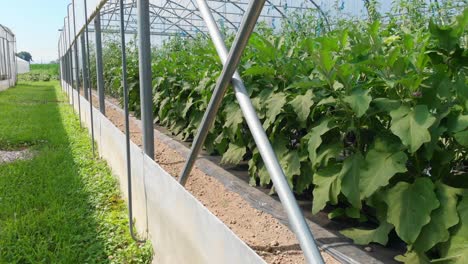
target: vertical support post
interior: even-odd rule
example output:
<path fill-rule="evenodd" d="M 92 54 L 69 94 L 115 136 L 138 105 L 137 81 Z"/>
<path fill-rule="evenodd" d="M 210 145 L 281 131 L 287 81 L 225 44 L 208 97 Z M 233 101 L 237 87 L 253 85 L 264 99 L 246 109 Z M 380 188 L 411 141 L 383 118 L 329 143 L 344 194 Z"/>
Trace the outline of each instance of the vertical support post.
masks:
<path fill-rule="evenodd" d="M 128 206 L 129 228 L 131 236 L 135 241 L 140 242 L 145 242 L 138 239 L 135 234 L 133 230 L 133 204 L 132 185 L 131 162 L 130 133 L 129 122 L 130 124 L 129 115 L 129 93 L 127 81 L 127 64 L 125 44 L 125 27 L 124 4 L 123 0 L 119 0 L 120 12 L 120 32 L 121 36 L 120 41 L 121 46 L 122 72 L 122 81 L 124 102 L 125 122 L 125 129 L 126 151 L 126 164 L 127 174 Z"/>
<path fill-rule="evenodd" d="M 75 39 L 74 46 L 74 53 L 75 71 L 75 75 L 74 77 L 76 86 L 77 94 L 78 108 L 79 112 L 80 128 L 81 126 L 81 113 L 80 94 L 80 84 L 79 71 L 78 52 L 78 48 L 77 39 Z M 74 92 L 72 88 L 72 100 L 74 97 Z"/>
<path fill-rule="evenodd" d="M 96 72 L 97 86 L 99 101 L 99 108 L 101 113 L 105 116 L 105 99 L 104 88 L 103 69 L 102 46 L 101 23 L 100 15 L 100 11 L 97 11 L 94 21 L 95 34 L 96 66 Z"/>
<path fill-rule="evenodd" d="M 69 81 L 69 77 L 68 58 L 68 51 L 65 44 L 66 39 L 65 34 L 65 28 L 63 32 L 64 32 L 62 40 L 62 44 L 63 58 L 62 58 L 64 65 L 64 79 L 63 83 L 64 87 L 64 90 L 67 89 Z"/>
<path fill-rule="evenodd" d="M 88 95 L 89 84 L 88 79 L 88 73 L 87 56 L 86 47 L 85 34 L 81 34 L 80 38 L 81 44 L 81 52 L 82 68 L 83 86 L 83 90 L 84 98 L 88 100 L 89 100 Z"/>
<path fill-rule="evenodd" d="M 69 98 L 71 97 L 72 106 L 74 107 L 74 90 L 73 85 L 74 81 L 73 70 L 73 53 L 72 49 L 71 32 L 71 28 L 70 15 L 69 13 L 70 9 L 70 5 L 73 5 L 73 13 L 75 13 L 73 3 L 70 3 L 67 7 L 68 17 L 67 15 L 68 24 L 67 22 L 68 28 L 68 43 L 66 43 L 66 49 L 69 54 L 69 74 L 70 79 L 69 86 L 68 90 L 69 90 L 68 94 Z M 77 89 L 79 89 L 79 78 L 77 81 Z M 80 123 L 81 121 L 81 112 L 79 110 L 80 119 Z"/>
<path fill-rule="evenodd" d="M 63 85 L 62 81 L 63 77 L 62 64 L 61 47 L 62 37 L 62 32 L 59 37 L 57 50 L 59 67 L 59 77 L 60 85 L 63 91 Z"/>
<path fill-rule="evenodd" d="M 141 113 L 143 128 L 143 147 L 145 154 L 154 160 L 154 143 L 152 97 L 152 76 L 151 63 L 150 30 L 149 7 L 149 0 L 137 0 L 138 36 L 139 71 L 140 89 Z"/>
<path fill-rule="evenodd" d="M 2 58 L 3 63 L 2 68 L 2 75 L 6 76 L 8 78 L 7 60 L 6 51 L 7 40 L 2 38 L 2 54 L 3 60 Z"/>
<path fill-rule="evenodd" d="M 6 60 L 8 61 L 8 65 L 7 69 L 8 75 L 7 73 L 8 83 L 10 87 L 11 85 L 12 73 L 10 57 L 10 43 L 7 38 L 6 42 L 7 46 L 6 48 L 7 56 Z"/>
<path fill-rule="evenodd" d="M 64 84 L 65 86 L 64 90 L 66 90 L 68 94 L 69 75 L 70 71 L 68 67 L 68 50 L 69 50 L 67 46 L 67 31 L 68 33 L 67 27 L 67 23 L 68 17 L 65 17 L 64 20 L 63 34 L 62 47 L 64 56 L 64 60 L 65 66 L 64 71 L 66 71 L 65 78 L 66 76 Z"/>
<path fill-rule="evenodd" d="M 14 38 L 14 44 L 13 51 L 15 66 L 14 65 L 15 73 L 15 85 L 17 84 L 18 80 L 18 65 L 17 56 L 15 54 L 17 53 L 16 46 L 16 35 Z"/>
<path fill-rule="evenodd" d="M 93 109 L 93 106 L 91 80 L 90 60 L 89 39 L 88 21 L 87 6 L 87 0 L 84 0 L 85 26 L 85 32 L 84 34 L 86 38 L 86 44 L 85 42 L 86 50 L 86 57 L 85 59 L 87 67 L 86 68 L 86 77 L 85 81 L 88 91 L 89 102 L 90 110 L 90 117 L 91 131 L 92 149 L 93 157 L 95 157 L 95 152 L 94 131 Z M 85 70 L 85 67 L 83 67 L 83 70 Z"/>
<path fill-rule="evenodd" d="M 64 91 L 66 90 L 67 84 L 68 75 L 67 66 L 67 56 L 68 54 L 64 44 L 65 38 L 65 28 L 62 32 L 62 39 L 60 45 L 61 43 L 62 56 L 61 61 L 63 66 L 62 67 L 63 78 L 62 79 L 62 83 Z"/>
<path fill-rule="evenodd" d="M 73 17 L 74 37 L 74 54 L 75 60 L 74 58 L 75 64 L 75 75 L 77 90 L 78 110 L 79 114 L 80 128 L 82 124 L 81 121 L 81 113 L 80 94 L 80 90 L 79 71 L 78 52 L 78 48 L 76 30 L 76 19 L 75 4 L 74 6 L 75 1 L 74 0 L 72 1 L 73 13 Z M 72 100 L 74 97 L 74 90 L 72 93 Z"/>
<path fill-rule="evenodd" d="M 66 64 L 65 60 L 66 52 L 63 45 L 64 41 L 65 30 L 63 27 L 61 40 L 59 44 L 60 44 L 61 54 L 62 54 L 60 59 L 62 67 L 62 75 L 63 77 L 61 79 L 62 88 L 65 92 L 65 81 L 67 77 L 66 76 Z"/>

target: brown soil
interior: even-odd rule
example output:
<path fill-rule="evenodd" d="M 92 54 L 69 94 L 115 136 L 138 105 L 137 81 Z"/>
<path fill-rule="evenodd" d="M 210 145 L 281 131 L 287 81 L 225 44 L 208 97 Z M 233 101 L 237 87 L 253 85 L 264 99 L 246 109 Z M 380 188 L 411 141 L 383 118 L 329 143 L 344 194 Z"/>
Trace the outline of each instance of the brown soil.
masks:
<path fill-rule="evenodd" d="M 251 207 L 239 194 L 229 191 L 215 178 L 208 176 L 197 168 L 194 167 L 186 185 L 187 190 L 206 206 L 209 210 L 228 226 L 232 231 L 253 249 L 268 263 L 276 264 L 283 263 L 305 263 L 304 257 L 294 234 L 284 225 L 270 215 Z M 170 147 L 155 140 L 155 160 L 169 173 L 175 177 L 181 172 L 185 159 Z M 106 98 L 106 116 L 122 131 L 124 131 L 124 116 L 122 112 L 116 109 L 118 102 L 115 98 Z M 142 141 L 140 128 L 136 125 L 134 117 L 131 117 L 130 124 L 131 140 L 141 147 Z M 334 264 L 339 262 L 326 253 L 321 252 L 325 262 Z M 93 95 L 93 104 L 97 109 L 99 105 L 96 95 Z"/>

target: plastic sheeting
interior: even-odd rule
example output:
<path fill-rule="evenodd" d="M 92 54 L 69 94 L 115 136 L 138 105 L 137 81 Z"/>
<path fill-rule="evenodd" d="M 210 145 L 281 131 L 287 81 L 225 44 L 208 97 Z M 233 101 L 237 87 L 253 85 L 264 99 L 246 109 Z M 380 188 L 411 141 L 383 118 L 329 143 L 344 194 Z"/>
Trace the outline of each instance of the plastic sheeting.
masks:
<path fill-rule="evenodd" d="M 27 73 L 30 71 L 30 66 L 29 62 L 26 61 L 20 58 L 17 58 L 17 72 L 18 74 Z"/>
<path fill-rule="evenodd" d="M 15 36 L 11 30 L 5 26 L 0 25 L 0 90 L 3 90 L 15 85 L 17 79 L 16 60 L 16 45 Z"/>

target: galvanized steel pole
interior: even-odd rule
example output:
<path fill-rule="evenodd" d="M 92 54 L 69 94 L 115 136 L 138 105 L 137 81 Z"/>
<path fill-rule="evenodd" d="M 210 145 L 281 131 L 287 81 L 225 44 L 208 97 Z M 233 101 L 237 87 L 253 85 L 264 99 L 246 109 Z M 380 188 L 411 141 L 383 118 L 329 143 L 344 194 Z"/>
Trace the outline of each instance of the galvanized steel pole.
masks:
<path fill-rule="evenodd" d="M 63 80 L 64 76 L 62 58 L 62 47 L 61 49 L 62 43 L 62 37 L 63 31 L 62 31 L 59 38 L 58 43 L 58 58 L 60 73 L 59 79 L 60 81 L 60 85 L 62 89 L 63 91 L 64 89 Z"/>
<path fill-rule="evenodd" d="M 74 97 L 73 78 L 73 58 L 71 45 L 71 33 L 70 24 L 71 26 L 70 17 L 70 7 L 72 4 L 71 2 L 67 7 L 67 22 L 68 30 L 66 31 L 68 34 L 68 43 L 64 43 L 66 44 L 66 49 L 69 54 L 69 58 L 70 68 L 69 67 L 70 73 L 70 80 L 68 89 L 68 93 L 69 101 L 71 96 L 71 101 L 73 108 L 74 106 Z M 73 9 L 74 11 L 74 7 L 72 7 Z"/>
<path fill-rule="evenodd" d="M 62 58 L 61 60 L 63 65 L 62 72 L 63 70 L 63 74 L 62 85 L 65 92 L 66 89 L 66 85 L 65 83 L 67 79 L 67 75 L 66 58 L 67 54 L 65 49 L 64 48 L 65 30 L 65 25 L 62 31 L 62 36 L 60 45 L 61 45 L 62 54 Z"/>
<path fill-rule="evenodd" d="M 298 239 L 305 256 L 308 263 L 323 263 L 323 260 L 304 217 L 288 184 L 283 171 L 272 148 L 267 136 L 258 117 L 247 92 L 243 82 L 238 72 L 235 72 L 232 81 L 238 102 L 256 143 L 282 203 L 285 209 L 292 228 Z M 203 18 L 206 23 L 214 44 L 223 64 L 229 63 L 228 52 L 221 34 L 210 10 L 205 0 L 197 0 L 198 5 Z"/>
<path fill-rule="evenodd" d="M 101 113 L 105 116 L 105 100 L 104 87 L 103 70 L 102 47 L 101 25 L 100 12 L 98 10 L 94 20 L 95 36 L 96 61 L 96 74 L 97 86 L 99 101 L 99 108 Z"/>
<path fill-rule="evenodd" d="M 73 13 L 73 17 L 74 37 L 74 45 L 75 65 L 75 69 L 76 79 L 78 107 L 80 126 L 80 128 L 82 124 L 81 121 L 81 112 L 80 95 L 80 91 L 79 72 L 78 53 L 76 30 L 76 21 L 75 17 L 76 17 L 75 11 L 74 0 L 72 1 Z M 74 97 L 74 92 L 72 88 L 72 101 Z"/>
<path fill-rule="evenodd" d="M 138 239 L 135 234 L 133 230 L 133 207 L 132 182 L 131 165 L 130 130 L 129 125 L 130 121 L 129 118 L 129 93 L 127 81 L 127 61 L 126 57 L 125 40 L 125 26 L 124 5 L 123 0 L 119 0 L 120 8 L 120 29 L 121 37 L 122 71 L 122 81 L 124 101 L 125 123 L 126 154 L 127 175 L 128 205 L 129 227 L 131 236 L 135 241 L 140 242 L 145 242 Z"/>
<path fill-rule="evenodd" d="M 6 41 L 7 46 L 6 47 L 6 59 L 8 62 L 7 70 L 8 74 L 8 79 L 9 87 L 11 84 L 12 74 L 12 70 L 10 58 L 10 45 L 8 39 Z"/>
<path fill-rule="evenodd" d="M 224 65 L 221 75 L 218 79 L 210 101 L 204 115 L 197 133 L 192 144 L 191 152 L 185 164 L 179 180 L 179 182 L 184 186 L 186 182 L 200 151 L 202 148 L 207 135 L 215 119 L 225 93 L 231 80 L 233 75 L 236 70 L 242 54 L 264 5 L 265 0 L 252 0 L 249 5 L 244 15 L 239 29 L 226 62 Z M 208 28 L 214 25 L 206 23 Z"/>
<path fill-rule="evenodd" d="M 154 159 L 154 135 L 152 101 L 153 101 L 152 94 L 152 81 L 151 58 L 151 53 L 149 7 L 149 0 L 137 0 L 138 47 L 139 61 L 140 98 L 141 104 L 141 118 L 143 126 L 143 148 L 145 153 L 152 159 Z"/>
<path fill-rule="evenodd" d="M 86 48 L 85 35 L 83 34 L 82 33 L 80 37 L 81 45 L 81 50 L 82 70 L 83 86 L 83 91 L 85 99 L 88 99 L 88 88 L 89 90 L 88 81 L 88 74 L 87 65 Z"/>
<path fill-rule="evenodd" d="M 87 0 L 84 0 L 85 25 L 86 47 L 86 62 L 87 68 L 86 66 L 87 77 L 86 81 L 89 94 L 88 93 L 89 101 L 90 113 L 91 135 L 92 149 L 93 157 L 95 157 L 94 127 L 93 110 L 93 103 L 91 81 L 90 59 L 89 38 L 88 24 L 87 22 L 88 18 L 87 9 Z"/>
<path fill-rule="evenodd" d="M 66 57 L 66 66 L 65 70 L 67 71 L 66 78 L 66 89 L 68 94 L 69 104 L 70 102 L 70 93 L 69 89 L 70 83 L 70 74 L 72 71 L 69 66 L 68 64 L 70 63 L 69 56 L 69 49 L 67 43 L 67 37 L 69 30 L 67 27 L 69 28 L 69 23 L 66 22 L 69 21 L 69 16 L 67 16 L 64 20 L 63 40 L 63 45 L 64 53 Z M 69 8 L 67 6 L 67 14 Z"/>

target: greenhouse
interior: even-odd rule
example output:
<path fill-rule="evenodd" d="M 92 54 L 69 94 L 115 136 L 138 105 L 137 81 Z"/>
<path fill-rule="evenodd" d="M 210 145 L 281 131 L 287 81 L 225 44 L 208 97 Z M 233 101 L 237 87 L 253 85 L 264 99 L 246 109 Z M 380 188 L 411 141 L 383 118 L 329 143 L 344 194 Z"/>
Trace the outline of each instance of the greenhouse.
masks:
<path fill-rule="evenodd" d="M 0 24 L 0 91 L 13 86 L 16 82 L 16 47 L 15 35 L 10 29 Z"/>
<path fill-rule="evenodd" d="M 0 230 L 0 263 L 262 263 L 275 264 L 298 263 L 448 263 L 468 263 L 468 13 L 468 2 L 464 0 L 232 0 L 70 0 L 61 11 L 57 45 L 52 48 L 58 59 L 48 64 L 32 65 L 18 75 L 16 41 L 23 50 L 25 37 L 0 25 Z M 12 28 L 21 29 L 21 21 Z"/>

